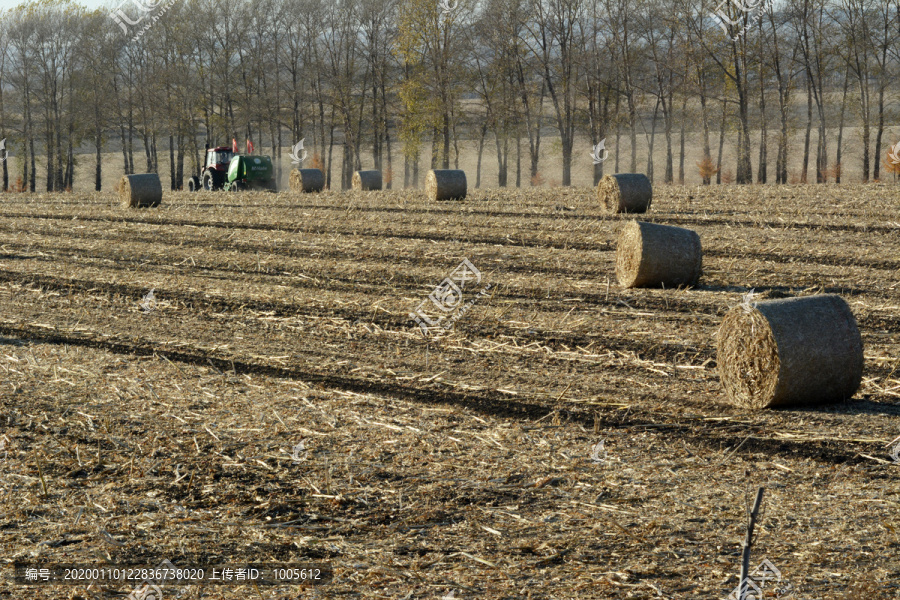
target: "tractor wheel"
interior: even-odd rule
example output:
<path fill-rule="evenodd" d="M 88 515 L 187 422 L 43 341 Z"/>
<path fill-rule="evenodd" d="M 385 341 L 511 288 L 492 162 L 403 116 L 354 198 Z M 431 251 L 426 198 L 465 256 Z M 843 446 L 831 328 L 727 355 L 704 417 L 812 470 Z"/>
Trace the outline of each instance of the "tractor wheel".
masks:
<path fill-rule="evenodd" d="M 240 192 L 240 191 L 244 191 L 246 187 L 244 183 L 241 181 L 237 180 L 233 182 L 232 182 L 230 187 L 231 191 Z"/>
<path fill-rule="evenodd" d="M 191 176 L 188 181 L 188 191 L 193 192 L 200 190 L 200 179 L 196 176 Z"/>
<path fill-rule="evenodd" d="M 216 188 L 215 182 L 213 176 L 211 172 L 208 171 L 203 174 L 203 189 L 209 191 L 214 191 Z"/>

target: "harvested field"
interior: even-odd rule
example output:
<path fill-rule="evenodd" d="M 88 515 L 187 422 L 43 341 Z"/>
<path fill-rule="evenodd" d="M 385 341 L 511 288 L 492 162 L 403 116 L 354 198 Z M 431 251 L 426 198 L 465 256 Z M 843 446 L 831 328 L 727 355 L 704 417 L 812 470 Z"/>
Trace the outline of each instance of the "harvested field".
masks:
<path fill-rule="evenodd" d="M 691 228 L 703 239 L 703 276 L 696 289 L 621 289 L 615 281 L 615 232 L 633 216 L 606 214 L 592 189 L 471 190 L 465 201 L 431 204 L 421 190 L 362 194 L 168 193 L 153 212 L 121 209 L 114 194 L 5 194 L 0 219 L 0 558 L 66 563 L 312 562 L 333 567 L 334 580 L 317 588 L 190 586 L 181 598 L 723 599 L 736 587 L 747 511 L 757 486 L 767 487 L 751 563 L 769 558 L 800 599 L 884 599 L 900 597 L 900 464 L 891 460 L 889 443 L 900 435 L 900 193 L 892 185 L 693 187 L 658 186 L 645 221 Z M 865 355 L 862 386 L 852 402 L 815 408 L 750 411 L 730 406 L 716 373 L 716 332 L 723 316 L 753 289 L 758 300 L 834 292 L 847 300 L 859 324 Z M 448 332 L 426 338 L 408 315 L 466 257 L 492 288 Z M 134 586 L 20 587 L 0 579 L 0 599 L 123 598 Z"/>

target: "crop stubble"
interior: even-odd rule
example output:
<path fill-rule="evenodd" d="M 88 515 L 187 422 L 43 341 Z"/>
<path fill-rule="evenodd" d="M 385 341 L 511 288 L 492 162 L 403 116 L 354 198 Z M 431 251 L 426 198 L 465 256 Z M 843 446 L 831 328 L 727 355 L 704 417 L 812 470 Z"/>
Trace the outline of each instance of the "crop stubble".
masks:
<path fill-rule="evenodd" d="M 5 525 L 0 541 L 9 557 L 40 548 L 42 555 L 157 561 L 199 551 L 227 558 L 327 560 L 339 568 L 338 581 L 319 591 L 326 598 L 367 590 L 389 597 L 435 597 L 457 588 L 457 597 L 659 597 L 720 597 L 734 587 L 745 490 L 760 482 L 771 487 L 760 547 L 806 595 L 838 598 L 860 568 L 874 581 L 896 579 L 897 468 L 861 456 L 885 456 L 881 443 L 897 435 L 898 318 L 896 196 L 888 186 L 734 188 L 721 198 L 714 189 L 658 188 L 648 221 L 695 228 L 702 236 L 707 257 L 702 285 L 693 291 L 620 290 L 614 278 L 614 233 L 623 218 L 603 215 L 590 190 L 474 192 L 464 202 L 431 206 L 411 192 L 290 198 L 260 194 L 168 194 L 160 209 L 136 215 L 111 206 L 111 195 L 41 195 L 5 202 L 0 220 L 0 330 L 7 342 L 0 432 L 12 441 L 3 473 Z M 715 371 L 714 336 L 722 315 L 751 288 L 769 298 L 827 292 L 844 294 L 858 318 L 867 356 L 860 401 L 818 410 L 748 414 L 725 404 Z M 465 256 L 479 268 L 492 289 L 446 336 L 426 341 L 406 314 Z M 590 447 L 603 437 L 612 459 L 602 466 L 589 461 Z M 293 465 L 289 449 L 303 437 L 312 449 L 304 465 Z M 152 287 L 159 302 L 146 314 L 138 303 Z M 208 597 L 242 598 L 246 592 L 218 587 Z M 112 548 L 97 535 L 102 527 L 126 544 Z M 50 487 L 44 498 L 37 470 L 39 460 Z M 874 550 L 859 554 L 860 538 Z"/>

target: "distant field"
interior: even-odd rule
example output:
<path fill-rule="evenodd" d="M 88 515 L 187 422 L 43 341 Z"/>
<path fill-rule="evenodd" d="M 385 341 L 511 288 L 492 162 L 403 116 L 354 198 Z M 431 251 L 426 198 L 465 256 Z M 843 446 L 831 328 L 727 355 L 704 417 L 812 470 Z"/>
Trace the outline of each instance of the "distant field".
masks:
<path fill-rule="evenodd" d="M 892 464 L 887 444 L 900 434 L 900 187 L 874 185 L 657 187 L 651 211 L 640 219 L 696 229 L 704 246 L 704 274 L 698 289 L 622 290 L 614 279 L 615 230 L 626 217 L 603 215 L 589 188 L 473 191 L 465 201 L 429 204 L 420 192 L 292 194 L 167 192 L 159 209 L 123 210 L 112 192 L 5 195 L 0 206 L 0 545 L 3 559 L 81 563 L 311 562 L 332 566 L 335 580 L 317 588 L 191 586 L 182 598 L 723 599 L 736 587 L 747 502 L 760 484 L 767 490 L 753 565 L 768 557 L 800 599 L 888 599 L 900 596 L 900 464 Z M 715 334 L 722 316 L 753 288 L 763 299 L 834 292 L 846 298 L 858 320 L 866 352 L 863 384 L 853 401 L 814 409 L 749 412 L 727 405 L 716 371 Z M 446 334 L 425 338 L 408 314 L 466 257 L 491 287 Z M 134 586 L 25 588 L 0 579 L 0 599 L 123 598 Z"/>

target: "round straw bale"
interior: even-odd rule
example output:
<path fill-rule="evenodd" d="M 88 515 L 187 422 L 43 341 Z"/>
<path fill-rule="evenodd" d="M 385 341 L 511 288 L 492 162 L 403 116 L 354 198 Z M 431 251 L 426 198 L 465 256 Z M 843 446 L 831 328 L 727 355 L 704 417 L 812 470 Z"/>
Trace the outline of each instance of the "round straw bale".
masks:
<path fill-rule="evenodd" d="M 618 213 L 644 213 L 649 209 L 652 199 L 652 185 L 645 174 L 622 174 L 606 175 L 597 184 L 597 196 L 599 201 L 609 212 Z"/>
<path fill-rule="evenodd" d="M 162 195 L 162 187 L 158 174 L 154 173 L 127 175 L 122 177 L 116 187 L 121 205 L 127 208 L 155 207 L 161 203 Z"/>
<path fill-rule="evenodd" d="M 324 173 L 319 169 L 311 168 L 313 169 L 293 169 L 290 174 L 289 179 L 289 186 L 292 191 L 307 192 L 320 192 L 324 188 L 325 182 Z"/>
<path fill-rule="evenodd" d="M 366 170 L 364 171 L 356 171 L 353 176 L 352 181 L 352 189 L 365 191 L 372 190 L 382 190 L 382 173 L 378 170 Z"/>
<path fill-rule="evenodd" d="M 636 221 L 624 225 L 619 232 L 616 255 L 616 275 L 619 282 L 624 288 L 642 287 L 690 285 L 696 284 L 701 274 L 702 266 L 702 251 L 699 235 L 694 231 L 682 228 Z"/>
<path fill-rule="evenodd" d="M 851 398 L 860 385 L 863 365 L 863 351 L 860 333 L 850 306 L 838 295 L 818 295 L 808 297 L 760 302 L 753 307 L 746 302 L 726 313 L 718 333 L 717 362 L 722 383 L 732 403 L 749 408 L 765 408 L 792 405 L 811 405 L 842 401 Z"/>
<path fill-rule="evenodd" d="M 428 199 L 433 200 L 441 200 L 464 199 L 467 194 L 467 182 L 464 170 L 439 169 L 429 171 L 426 177 L 426 194 Z"/>

